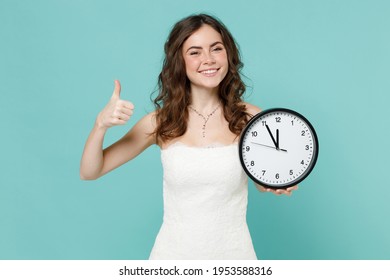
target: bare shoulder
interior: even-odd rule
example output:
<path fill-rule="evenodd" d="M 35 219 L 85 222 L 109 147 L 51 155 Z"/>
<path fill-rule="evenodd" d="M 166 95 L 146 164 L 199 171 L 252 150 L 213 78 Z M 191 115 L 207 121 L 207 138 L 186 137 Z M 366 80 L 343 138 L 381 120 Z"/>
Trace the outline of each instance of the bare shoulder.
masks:
<path fill-rule="evenodd" d="M 124 140 L 128 142 L 140 143 L 144 143 L 145 146 L 148 146 L 152 144 L 155 144 L 154 138 L 154 134 L 156 127 L 156 114 L 154 111 L 145 115 L 140 119 L 138 121 L 128 132 L 124 137 Z"/>
<path fill-rule="evenodd" d="M 156 112 L 154 111 L 149 113 L 144 116 L 138 121 L 137 125 L 139 125 L 148 133 L 152 133 L 155 131 L 156 125 Z"/>
<path fill-rule="evenodd" d="M 261 112 L 261 109 L 259 107 L 249 103 L 245 102 L 242 103 L 246 106 L 246 109 L 247 113 L 248 113 L 253 116 Z"/>

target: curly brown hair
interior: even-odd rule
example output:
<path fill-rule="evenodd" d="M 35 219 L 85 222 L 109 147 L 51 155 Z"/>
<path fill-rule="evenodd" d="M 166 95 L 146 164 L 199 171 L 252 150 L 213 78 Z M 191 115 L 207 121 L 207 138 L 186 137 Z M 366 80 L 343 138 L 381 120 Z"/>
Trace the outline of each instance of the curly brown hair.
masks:
<path fill-rule="evenodd" d="M 224 117 L 228 121 L 230 131 L 239 136 L 250 116 L 246 111 L 246 107 L 241 100 L 246 88 L 240 76 L 240 71 L 243 66 L 237 45 L 233 37 L 224 24 L 212 16 L 204 14 L 200 14 L 187 17 L 176 23 L 170 33 L 164 47 L 165 56 L 161 73 L 159 74 L 158 81 L 159 94 L 154 100 L 156 111 L 156 141 L 167 141 L 180 136 L 186 132 L 189 113 L 188 106 L 190 103 L 190 82 L 186 75 L 185 64 L 182 52 L 182 47 L 187 38 L 204 25 L 207 24 L 220 33 L 222 40 L 227 52 L 229 66 L 227 74 L 219 86 L 219 96 L 223 109 Z"/>

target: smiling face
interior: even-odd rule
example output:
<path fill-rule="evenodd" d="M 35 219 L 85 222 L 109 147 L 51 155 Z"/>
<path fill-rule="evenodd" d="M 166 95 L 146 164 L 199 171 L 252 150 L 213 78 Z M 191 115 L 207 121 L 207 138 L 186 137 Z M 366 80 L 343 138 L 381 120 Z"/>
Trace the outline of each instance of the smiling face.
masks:
<path fill-rule="evenodd" d="M 186 74 L 191 83 L 191 91 L 198 89 L 205 89 L 212 90 L 217 88 L 226 75 L 228 70 L 228 64 L 227 53 L 220 34 L 210 26 L 205 24 L 196 31 L 184 42 L 182 50 L 186 70 Z"/>

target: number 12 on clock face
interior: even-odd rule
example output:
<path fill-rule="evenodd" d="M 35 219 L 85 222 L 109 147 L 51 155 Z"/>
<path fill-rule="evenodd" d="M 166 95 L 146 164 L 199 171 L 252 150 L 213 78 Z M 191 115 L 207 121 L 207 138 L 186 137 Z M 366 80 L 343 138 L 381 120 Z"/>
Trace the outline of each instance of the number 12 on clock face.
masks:
<path fill-rule="evenodd" d="M 241 164 L 248 176 L 257 183 L 266 187 L 275 188 L 287 188 L 297 184 L 307 177 L 314 167 L 318 156 L 318 139 L 314 128 L 306 118 L 297 112 L 288 109 L 280 108 L 276 108 L 261 112 L 253 117 L 248 123 L 244 129 L 240 137 L 239 148 L 239 152 Z"/>

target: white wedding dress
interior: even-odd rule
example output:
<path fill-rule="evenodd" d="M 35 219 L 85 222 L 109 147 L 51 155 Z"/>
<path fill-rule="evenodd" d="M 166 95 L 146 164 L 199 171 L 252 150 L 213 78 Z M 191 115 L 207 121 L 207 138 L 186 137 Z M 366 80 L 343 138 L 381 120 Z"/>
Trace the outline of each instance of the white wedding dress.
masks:
<path fill-rule="evenodd" d="M 247 177 L 240 164 L 237 144 L 225 146 L 201 147 L 190 147 L 178 142 L 161 151 L 161 156 L 164 174 L 163 183 L 164 211 L 163 223 L 157 236 L 149 259 L 174 259 L 178 260 L 193 259 L 203 260 L 214 259 L 257 259 L 247 225 L 246 218 L 248 188 Z"/>

